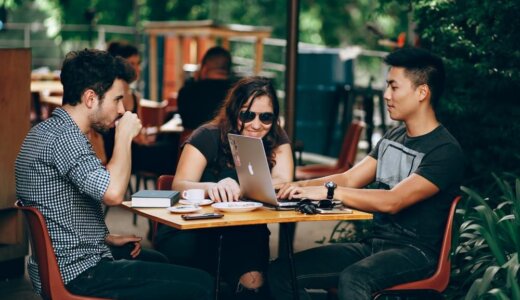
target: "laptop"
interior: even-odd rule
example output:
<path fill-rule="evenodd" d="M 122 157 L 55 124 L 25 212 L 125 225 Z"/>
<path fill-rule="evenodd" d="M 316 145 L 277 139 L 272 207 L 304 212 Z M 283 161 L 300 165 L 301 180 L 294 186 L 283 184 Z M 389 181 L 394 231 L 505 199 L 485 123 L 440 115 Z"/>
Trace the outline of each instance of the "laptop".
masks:
<path fill-rule="evenodd" d="M 228 134 L 228 138 L 242 194 L 246 199 L 260 202 L 269 206 L 277 208 L 292 208 L 297 207 L 298 201 L 278 201 L 272 182 L 271 174 L 269 168 L 263 144 L 262 139 L 233 134 Z"/>

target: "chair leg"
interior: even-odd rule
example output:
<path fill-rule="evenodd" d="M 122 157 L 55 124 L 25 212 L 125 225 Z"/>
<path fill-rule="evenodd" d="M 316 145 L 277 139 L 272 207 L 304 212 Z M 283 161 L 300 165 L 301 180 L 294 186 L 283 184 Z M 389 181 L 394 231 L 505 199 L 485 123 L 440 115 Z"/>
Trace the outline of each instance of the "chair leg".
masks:
<path fill-rule="evenodd" d="M 217 253 L 217 267 L 215 279 L 215 300 L 218 300 L 218 296 L 220 291 L 220 285 L 221 261 L 222 247 L 223 237 L 221 233 L 219 236 L 219 237 Z"/>
<path fill-rule="evenodd" d="M 444 296 L 440 293 L 434 290 L 426 290 L 395 290 L 383 291 L 379 292 L 373 296 L 372 300 L 419 300 L 423 299 L 436 300 L 445 300 Z"/>
<path fill-rule="evenodd" d="M 140 189 L 141 179 L 143 179 L 139 174 L 135 174 L 136 178 L 135 192 L 139 191 Z M 134 213 L 133 216 L 133 225 L 136 226 L 137 224 L 137 214 Z M 145 187 L 146 186 L 146 182 L 144 182 Z"/>

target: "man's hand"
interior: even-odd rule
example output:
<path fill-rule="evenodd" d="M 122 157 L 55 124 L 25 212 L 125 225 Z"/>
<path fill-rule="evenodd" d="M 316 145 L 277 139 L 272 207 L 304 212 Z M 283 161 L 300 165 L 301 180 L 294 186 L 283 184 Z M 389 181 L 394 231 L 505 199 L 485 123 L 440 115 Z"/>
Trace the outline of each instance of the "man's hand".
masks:
<path fill-rule="evenodd" d="M 234 179 L 227 177 L 229 178 L 222 179 L 211 188 L 208 189 L 208 195 L 213 201 L 218 202 L 227 202 L 238 201 L 241 193 L 239 185 Z"/>
<path fill-rule="evenodd" d="M 289 195 L 289 199 L 296 198 L 305 199 L 303 198 L 314 200 L 321 200 L 326 199 L 327 195 L 327 190 L 325 187 L 321 186 L 310 186 L 308 187 L 295 187 L 290 191 Z"/>
<path fill-rule="evenodd" d="M 141 246 L 140 241 L 143 239 L 134 235 L 129 235 L 125 236 L 112 234 L 106 235 L 105 242 L 107 245 L 119 247 L 129 243 L 134 243 L 134 247 L 131 252 L 130 254 L 132 258 L 135 258 L 140 254 L 141 250 Z"/>
<path fill-rule="evenodd" d="M 287 183 L 284 183 L 275 185 L 273 189 L 278 190 L 277 194 L 277 198 L 280 199 L 292 199 L 294 196 L 295 190 L 301 186 L 300 182 L 291 182 Z"/>
<path fill-rule="evenodd" d="M 116 129 L 116 138 L 124 137 L 128 137 L 131 139 L 138 135 L 140 133 L 142 126 L 141 121 L 138 119 L 137 114 L 128 111 L 127 110 L 119 120 Z"/>

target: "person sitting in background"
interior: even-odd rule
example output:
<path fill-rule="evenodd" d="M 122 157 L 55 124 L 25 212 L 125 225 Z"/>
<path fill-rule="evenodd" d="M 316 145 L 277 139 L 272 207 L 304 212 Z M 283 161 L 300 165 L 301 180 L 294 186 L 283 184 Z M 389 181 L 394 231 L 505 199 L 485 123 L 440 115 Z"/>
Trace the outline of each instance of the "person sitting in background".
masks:
<path fill-rule="evenodd" d="M 141 57 L 138 49 L 134 46 L 125 41 L 114 41 L 108 44 L 107 50 L 111 55 L 116 56 L 120 56 L 126 60 L 132 67 L 135 71 L 136 77 L 132 83 L 132 88 L 135 92 L 136 88 L 137 90 L 136 86 L 140 78 L 141 70 Z"/>
<path fill-rule="evenodd" d="M 203 57 L 200 68 L 194 80 L 186 82 L 184 86 L 179 91 L 177 101 L 178 111 L 182 119 L 183 127 L 188 130 L 192 130 L 212 119 L 215 115 L 222 103 L 232 83 L 231 76 L 231 71 L 232 61 L 230 53 L 222 47 L 216 46 L 208 50 Z"/>
<path fill-rule="evenodd" d="M 219 113 L 212 121 L 197 128 L 184 144 L 173 183 L 173 190 L 205 189 L 205 196 L 217 202 L 239 201 L 241 194 L 240 188 L 227 135 L 231 133 L 254 137 L 262 138 L 274 183 L 288 182 L 292 180 L 294 166 L 288 137 L 279 124 L 279 106 L 275 91 L 268 78 L 251 77 L 240 80 L 231 89 Z M 160 224 L 155 241 L 156 249 L 167 255 L 171 262 L 201 268 L 210 272 L 215 272 L 217 264 L 216 254 L 220 235 L 222 235 L 222 276 L 234 289 L 236 285 L 237 299 L 265 299 L 267 290 L 263 288 L 269 257 L 269 231 L 266 225 L 241 226 L 211 229 L 180 231 Z"/>
<path fill-rule="evenodd" d="M 152 136 L 152 138 L 143 134 L 139 134 L 134 140 L 132 146 L 132 151 L 133 173 L 141 171 L 156 174 L 171 174 L 174 170 L 176 155 L 170 155 L 178 149 L 178 143 L 176 140 L 162 136 Z M 139 92 L 133 87 L 139 79 L 141 71 L 140 66 L 141 59 L 138 49 L 134 46 L 124 41 L 112 41 L 106 50 L 115 57 L 119 56 L 123 58 L 132 66 L 135 75 L 128 74 L 123 78 L 125 82 L 125 97 L 123 101 L 125 109 L 137 114 L 142 117 L 142 111 L 140 106 L 141 96 Z M 111 157 L 114 144 L 114 130 L 112 129 L 103 135 L 104 145 L 105 151 L 107 158 Z M 151 230 L 147 237 L 151 239 Z M 135 191 L 139 190 L 140 186 L 136 186 Z"/>
<path fill-rule="evenodd" d="M 341 243 L 310 249 L 294 255 L 296 276 L 301 299 L 310 299 L 304 288 L 327 289 L 338 288 L 338 298 L 352 300 L 371 299 L 374 293 L 398 284 L 422 279 L 432 275 L 437 266 L 445 226 L 452 200 L 458 194 L 464 168 L 464 156 L 458 142 L 436 118 L 435 109 L 442 93 L 445 75 L 442 59 L 422 49 L 408 48 L 394 51 L 386 57 L 385 61 L 390 67 L 387 77 L 387 86 L 384 95 L 390 117 L 405 124 L 387 132 L 367 157 L 346 172 L 312 180 L 281 185 L 278 197 L 289 197 L 306 198 L 319 200 L 331 197 L 341 201 L 346 206 L 374 213 L 373 226 L 371 236 L 357 243 Z M 272 264 L 269 274 L 272 291 L 276 299 L 292 299 L 291 277 L 286 261 L 280 260 Z M 362 189 L 372 183 L 377 184 L 377 189 Z"/>
<path fill-rule="evenodd" d="M 116 260 L 111 248 L 131 244 L 127 250 L 131 258 L 138 257 L 140 250 L 140 237 L 114 235 L 109 232 L 104 221 L 102 205 L 116 206 L 122 204 L 129 180 L 131 165 L 131 142 L 141 129 L 141 123 L 136 114 L 124 110 L 122 102 L 124 95 L 124 81 L 119 77 L 126 63 L 120 58 L 115 58 L 104 51 L 86 49 L 68 53 L 63 63 L 61 78 L 63 86 L 63 106 L 53 112 L 52 117 L 32 128 L 25 139 L 15 162 L 16 190 L 22 205 L 36 207 L 44 216 L 64 284 L 72 294 L 116 299 L 171 299 L 173 294 L 178 299 L 213 299 L 213 278 L 204 271 L 171 264 L 122 259 Z M 115 126 L 115 146 L 112 157 L 105 167 L 95 154 L 86 135 L 91 129 L 102 133 Z M 28 263 L 29 273 L 36 291 L 41 292 L 41 283 L 35 259 L 31 257 Z"/>
<path fill-rule="evenodd" d="M 110 43 L 107 49 L 108 53 L 115 57 L 118 56 L 126 60 L 133 70 L 127 70 L 121 79 L 123 79 L 125 92 L 123 100 L 124 109 L 133 113 L 138 113 L 141 96 L 135 89 L 130 87 L 133 83 L 138 81 L 140 74 L 140 56 L 137 48 L 136 47 L 125 42 L 115 41 Z M 103 138 L 105 153 L 108 161 L 111 157 L 114 146 L 114 138 L 115 130 L 113 128 L 103 134 Z"/>

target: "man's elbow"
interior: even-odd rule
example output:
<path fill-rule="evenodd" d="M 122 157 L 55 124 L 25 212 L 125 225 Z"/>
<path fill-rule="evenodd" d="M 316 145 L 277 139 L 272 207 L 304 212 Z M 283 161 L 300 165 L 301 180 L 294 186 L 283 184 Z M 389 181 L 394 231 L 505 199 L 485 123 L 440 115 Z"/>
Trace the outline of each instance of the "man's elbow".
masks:
<path fill-rule="evenodd" d="M 403 208 L 403 203 L 399 197 L 397 197 L 393 199 L 389 199 L 388 201 L 384 201 L 382 207 L 380 207 L 380 212 L 386 213 L 389 214 L 396 214 L 402 210 Z"/>
<path fill-rule="evenodd" d="M 392 214 L 390 215 L 397 214 L 401 209 L 402 208 L 398 205 L 394 204 L 390 204 L 385 206 L 382 211 L 383 213 Z"/>
<path fill-rule="evenodd" d="M 104 195 L 103 200 L 104 204 L 108 206 L 115 206 L 119 205 L 123 202 L 124 198 L 124 195 L 116 191 L 108 190 L 107 190 Z"/>

